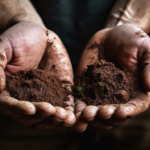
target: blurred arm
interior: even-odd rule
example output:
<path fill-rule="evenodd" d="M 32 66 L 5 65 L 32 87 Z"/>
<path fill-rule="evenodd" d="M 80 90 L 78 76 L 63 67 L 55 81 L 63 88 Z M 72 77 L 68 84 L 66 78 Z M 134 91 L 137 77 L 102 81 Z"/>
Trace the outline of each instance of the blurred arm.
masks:
<path fill-rule="evenodd" d="M 40 17 L 37 12 L 36 12 L 34 8 L 29 0 L 0 0 L 0 11 L 1 9 L 0 16 L 0 33 L 1 33 L 11 26 L 19 22 L 23 22 L 22 21 L 26 22 L 30 22 L 35 23 L 39 25 L 44 28 L 46 28 L 45 27 Z"/>
<path fill-rule="evenodd" d="M 105 27 L 108 28 L 114 27 L 120 25 L 127 23 L 133 24 L 137 26 L 143 30 L 147 33 L 150 33 L 150 1 L 148 0 L 118 0 L 114 7 L 113 8 L 109 16 Z"/>

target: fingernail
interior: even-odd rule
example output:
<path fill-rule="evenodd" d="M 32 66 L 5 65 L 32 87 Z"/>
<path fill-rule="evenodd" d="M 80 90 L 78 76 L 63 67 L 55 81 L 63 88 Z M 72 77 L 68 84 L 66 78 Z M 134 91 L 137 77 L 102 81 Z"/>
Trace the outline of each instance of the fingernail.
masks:
<path fill-rule="evenodd" d="M 52 112 L 55 113 L 55 111 L 56 111 L 54 107 L 50 106 L 52 107 L 48 107 L 48 109 L 50 112 L 51 114 Z"/>
<path fill-rule="evenodd" d="M 31 108 L 30 106 L 28 111 L 24 111 L 24 114 L 27 115 L 34 115 L 36 113 L 35 108 L 31 106 Z"/>
<path fill-rule="evenodd" d="M 30 104 L 29 108 L 27 108 L 31 111 L 35 110 L 35 107 L 34 106 Z"/>

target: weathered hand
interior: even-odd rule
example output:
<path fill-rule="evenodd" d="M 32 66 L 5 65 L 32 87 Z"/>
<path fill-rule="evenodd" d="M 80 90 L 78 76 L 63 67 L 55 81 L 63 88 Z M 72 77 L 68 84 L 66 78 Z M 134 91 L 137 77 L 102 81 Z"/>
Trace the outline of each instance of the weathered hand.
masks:
<path fill-rule="evenodd" d="M 120 25 L 122 25 L 126 23 L 131 24 L 133 24 L 137 26 L 147 33 L 149 33 L 150 32 L 150 28 L 149 23 L 150 25 L 150 20 L 148 19 L 150 14 L 150 1 L 144 0 L 127 0 L 129 1 L 122 0 L 118 0 L 113 7 L 107 20 L 105 27 L 110 28 Z"/>
<path fill-rule="evenodd" d="M 81 57 L 78 68 L 77 75 L 83 70 L 87 68 L 87 65 L 94 64 L 98 59 L 98 54 L 99 48 L 89 49 L 90 46 L 95 42 L 99 43 L 104 42 L 105 48 L 106 59 L 114 63 L 119 67 L 123 67 L 127 69 L 131 72 L 136 76 L 141 77 L 146 90 L 150 92 L 150 40 L 146 33 L 139 28 L 133 25 L 129 24 L 125 24 L 114 28 L 105 29 L 96 33 L 91 39 L 85 49 Z M 141 92 L 136 98 L 131 100 L 125 104 L 115 104 L 100 106 L 88 106 L 83 102 L 79 102 L 77 103 L 75 112 L 77 117 L 77 121 L 75 127 L 77 131 L 84 131 L 87 127 L 89 123 L 89 125 L 98 129 L 106 129 L 104 130 L 110 129 L 114 126 L 119 126 L 127 123 L 131 117 L 133 117 L 145 111 L 149 107 L 150 101 L 150 96 L 149 92 L 145 93 Z M 91 60 L 92 57 L 92 62 Z"/>
<path fill-rule="evenodd" d="M 49 51 L 47 59 L 47 63 L 43 69 L 45 70 L 48 75 L 54 76 L 65 83 L 73 85 L 73 76 L 71 64 L 66 50 L 61 41 L 57 35 L 51 31 L 43 28 L 33 23 L 27 22 L 22 22 L 17 24 L 10 28 L 6 31 L 0 36 L 0 71 L 1 69 L 0 78 L 0 92 L 5 86 L 5 73 L 9 75 L 16 72 L 20 70 L 27 70 L 37 68 L 43 56 L 45 52 L 45 50 Z M 37 124 L 37 127 L 43 129 L 56 128 L 61 121 L 64 125 L 72 126 L 75 122 L 75 118 L 73 112 L 73 108 L 69 106 L 66 110 L 59 107 L 55 107 L 50 104 L 45 102 L 37 103 L 32 103 L 25 101 L 19 101 L 11 97 L 8 92 L 3 91 L 0 96 L 0 111 L 2 114 L 10 116 L 19 123 L 23 125 L 29 126 Z M 50 116 L 53 117 L 49 125 L 45 125 L 44 122 L 42 124 L 38 124 Z M 48 40 L 53 43 L 48 49 L 46 49 Z M 67 104 L 73 103 L 74 99 L 70 95 L 70 99 Z M 60 70 L 56 71 L 50 68 L 55 64 L 55 68 Z"/>

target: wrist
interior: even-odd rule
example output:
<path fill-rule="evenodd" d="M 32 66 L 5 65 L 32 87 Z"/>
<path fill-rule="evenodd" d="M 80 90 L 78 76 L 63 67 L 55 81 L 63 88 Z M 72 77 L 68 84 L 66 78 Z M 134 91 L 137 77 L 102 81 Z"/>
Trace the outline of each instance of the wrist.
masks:
<path fill-rule="evenodd" d="M 43 24 L 42 20 L 34 8 L 30 1 L 31 0 L 0 0 L 0 10 L 2 10 L 0 14 L 0 33 L 4 32 L 6 30 L 13 25 L 18 23 L 21 22 L 31 22 L 36 24 L 44 28 L 45 28 L 44 24 Z"/>
<path fill-rule="evenodd" d="M 43 28 L 46 28 L 41 18 L 39 16 L 24 14 L 20 14 L 13 17 L 13 18 L 9 20 L 7 24 L 6 29 L 18 23 L 23 22 L 29 22 L 34 23 L 38 25 Z"/>
<path fill-rule="evenodd" d="M 133 24 L 137 26 L 147 33 L 150 33 L 150 18 L 149 20 L 150 14 L 150 1 L 136 0 L 130 0 L 126 1 L 122 0 L 118 0 L 114 7 L 113 8 L 106 23 L 105 27 L 108 28 L 114 27 L 119 25 L 128 24 Z"/>

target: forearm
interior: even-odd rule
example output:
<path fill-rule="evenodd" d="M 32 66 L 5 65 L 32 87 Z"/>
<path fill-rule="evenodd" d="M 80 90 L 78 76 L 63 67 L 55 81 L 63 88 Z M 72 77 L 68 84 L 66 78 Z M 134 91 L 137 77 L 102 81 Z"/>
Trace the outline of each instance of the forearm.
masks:
<path fill-rule="evenodd" d="M 41 26 L 41 27 L 45 27 L 40 17 L 37 13 L 29 0 L 0 0 L 0 11 L 1 9 L 0 16 L 0 33 L 1 33 L 8 28 L 13 25 L 19 22 L 25 21 L 26 22 L 32 22 L 37 24 Z"/>
<path fill-rule="evenodd" d="M 150 1 L 148 0 L 118 0 L 114 7 L 113 8 L 108 19 L 106 23 L 106 28 L 109 27 L 113 27 L 124 24 L 125 23 L 129 23 L 133 24 L 137 26 L 143 30 L 147 33 L 150 33 Z"/>

